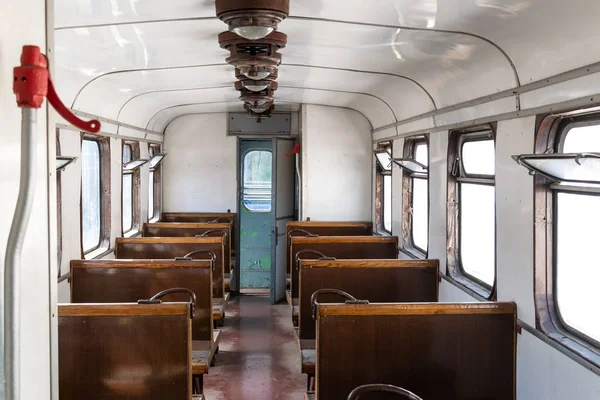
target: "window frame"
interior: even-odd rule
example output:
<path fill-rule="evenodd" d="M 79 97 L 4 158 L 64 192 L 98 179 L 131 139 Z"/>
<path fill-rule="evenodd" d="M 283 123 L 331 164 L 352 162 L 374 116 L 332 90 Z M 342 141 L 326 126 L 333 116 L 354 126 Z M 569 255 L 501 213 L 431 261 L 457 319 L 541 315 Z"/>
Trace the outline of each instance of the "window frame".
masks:
<path fill-rule="evenodd" d="M 555 232 L 557 228 L 558 202 L 557 198 L 560 193 L 576 193 L 587 195 L 600 196 L 600 193 L 591 193 L 586 190 L 579 190 L 575 187 L 568 185 L 559 189 L 554 181 L 537 172 L 534 177 L 534 298 L 536 313 L 536 328 L 555 342 L 580 356 L 594 365 L 600 368 L 600 343 L 596 340 L 568 325 L 561 316 L 558 304 L 556 287 L 557 271 L 556 259 L 558 243 L 555 239 Z M 534 150 L 534 154 L 543 154 L 549 152 L 562 152 L 564 141 L 571 128 L 600 124 L 600 114 L 585 112 L 559 114 L 538 116 Z"/>
<path fill-rule="evenodd" d="M 148 213 L 148 222 L 153 222 L 158 221 L 162 212 L 162 198 L 161 194 L 162 186 L 162 166 L 163 158 L 154 168 L 149 165 L 149 173 L 153 172 L 153 180 L 152 184 L 153 188 L 153 213 L 151 217 Z M 151 161 L 154 155 L 164 154 L 162 151 L 162 145 L 157 143 L 148 143 L 148 157 Z M 149 180 L 148 183 L 150 185 Z"/>
<path fill-rule="evenodd" d="M 81 144 L 85 141 L 92 141 L 97 143 L 99 150 L 100 162 L 99 160 L 100 174 L 100 232 L 98 245 L 88 250 L 84 250 L 83 245 L 83 214 L 82 187 L 80 187 L 80 243 L 82 259 L 93 259 L 99 257 L 110 248 L 111 215 L 110 208 L 111 208 L 110 165 L 111 156 L 110 149 L 110 138 L 85 133 L 81 133 Z M 81 165 L 83 166 L 83 160 Z"/>
<path fill-rule="evenodd" d="M 413 257 L 423 259 L 427 258 L 428 251 L 417 246 L 414 242 L 413 233 L 414 223 L 412 215 L 412 211 L 414 202 L 414 179 L 421 179 L 427 181 L 427 197 L 428 201 L 427 210 L 427 231 L 429 234 L 429 220 L 430 200 L 429 195 L 430 191 L 429 184 L 429 162 L 430 158 L 429 145 L 429 134 L 407 137 L 404 142 L 403 154 L 403 158 L 415 160 L 417 146 L 422 145 L 427 146 L 428 158 L 427 172 L 424 177 L 423 174 L 411 172 L 404 168 L 400 167 L 402 171 L 402 191 L 403 195 L 402 216 L 402 242 L 403 250 Z M 429 249 L 429 237 L 427 243 Z"/>
<path fill-rule="evenodd" d="M 491 285 L 466 272 L 463 267 L 461 257 L 461 208 L 460 204 L 461 184 L 471 184 L 493 186 L 495 191 L 495 175 L 471 174 L 465 172 L 462 157 L 462 152 L 465 143 L 470 142 L 487 140 L 491 139 L 496 147 L 496 122 L 467 129 L 451 131 L 449 135 L 448 149 L 447 192 L 447 263 L 446 276 L 463 287 L 471 294 L 480 299 L 494 301 L 497 297 L 497 231 L 494 235 L 494 280 Z M 496 217 L 496 209 L 494 200 L 494 220 Z"/>
<path fill-rule="evenodd" d="M 393 159 L 393 141 L 378 143 L 376 148 L 373 153 L 375 164 L 375 172 L 376 176 L 375 183 L 375 224 L 376 232 L 381 235 L 392 235 L 392 226 L 389 227 L 389 231 L 385 226 L 385 193 L 384 176 L 390 176 L 390 191 L 392 196 L 393 195 L 393 162 L 391 162 L 390 169 L 386 170 L 381 166 L 376 154 L 385 151 L 389 153 L 391 159 Z M 393 212 L 393 196 L 392 197 L 390 202 L 391 212 Z M 390 223 L 393 224 L 393 215 Z"/>
<path fill-rule="evenodd" d="M 141 216 L 141 198 L 140 194 L 141 176 L 140 168 L 139 167 L 129 170 L 125 170 L 125 163 L 122 162 L 123 167 L 121 173 L 121 235 L 129 237 L 140 233 L 141 229 L 140 214 Z M 131 201 L 132 217 L 131 215 L 132 223 L 130 229 L 126 230 L 123 227 L 124 213 L 123 192 L 125 175 L 131 175 L 132 183 L 132 190 Z M 125 147 L 129 146 L 131 150 L 131 158 L 129 162 L 137 160 L 140 160 L 140 143 L 137 141 L 133 141 L 123 140 L 121 144 L 121 161 L 123 161 L 123 156 Z"/>

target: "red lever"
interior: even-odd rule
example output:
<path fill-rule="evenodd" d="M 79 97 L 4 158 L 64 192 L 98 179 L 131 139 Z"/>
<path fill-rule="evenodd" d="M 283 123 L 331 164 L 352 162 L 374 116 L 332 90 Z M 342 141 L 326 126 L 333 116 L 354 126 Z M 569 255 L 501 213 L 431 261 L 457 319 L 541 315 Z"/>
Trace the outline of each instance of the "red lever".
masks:
<path fill-rule="evenodd" d="M 13 91 L 17 98 L 17 106 L 23 108 L 40 108 L 43 102 L 44 97 L 47 97 L 49 102 L 60 115 L 70 123 L 80 129 L 91 133 L 95 133 L 99 132 L 101 125 L 98 120 L 84 121 L 76 116 L 62 103 L 55 90 L 49 75 L 47 57 L 40 52 L 40 48 L 36 46 L 23 46 L 23 51 L 21 57 L 21 66 L 14 67 L 14 74 Z"/>
<path fill-rule="evenodd" d="M 294 147 L 290 153 L 286 154 L 286 157 L 289 157 L 295 154 L 300 154 L 300 147 L 299 142 L 296 142 L 294 146 Z"/>

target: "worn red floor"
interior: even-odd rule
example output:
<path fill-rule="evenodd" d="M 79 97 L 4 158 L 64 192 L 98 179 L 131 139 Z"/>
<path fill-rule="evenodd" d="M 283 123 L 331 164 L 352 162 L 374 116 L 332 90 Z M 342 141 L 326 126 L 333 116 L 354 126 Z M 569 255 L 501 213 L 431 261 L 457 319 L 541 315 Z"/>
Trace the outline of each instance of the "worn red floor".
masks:
<path fill-rule="evenodd" d="M 225 325 L 222 329 L 222 337 L 215 367 L 210 367 L 210 373 L 204 379 L 204 392 L 208 400 L 236 400 L 240 399 L 257 400 L 279 399 L 284 400 L 303 400 L 306 388 L 306 377 L 300 373 L 300 360 L 293 334 L 290 308 L 286 303 L 270 306 L 269 297 L 264 295 L 242 295 L 231 300 L 226 309 Z"/>

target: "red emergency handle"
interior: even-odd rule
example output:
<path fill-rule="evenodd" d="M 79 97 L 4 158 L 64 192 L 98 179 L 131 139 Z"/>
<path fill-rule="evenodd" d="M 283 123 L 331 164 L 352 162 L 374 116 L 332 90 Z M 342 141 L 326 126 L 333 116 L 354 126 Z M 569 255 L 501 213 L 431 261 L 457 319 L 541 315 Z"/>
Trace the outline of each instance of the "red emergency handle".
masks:
<path fill-rule="evenodd" d="M 49 102 L 60 115 L 71 124 L 80 129 L 92 133 L 98 133 L 102 125 L 97 120 L 83 121 L 76 116 L 62 103 L 55 90 L 49 75 L 47 57 L 40 52 L 40 48 L 36 46 L 23 46 L 23 51 L 21 57 L 21 65 L 14 68 L 14 74 L 13 91 L 16 95 L 18 107 L 25 108 L 40 108 L 46 96 Z"/>

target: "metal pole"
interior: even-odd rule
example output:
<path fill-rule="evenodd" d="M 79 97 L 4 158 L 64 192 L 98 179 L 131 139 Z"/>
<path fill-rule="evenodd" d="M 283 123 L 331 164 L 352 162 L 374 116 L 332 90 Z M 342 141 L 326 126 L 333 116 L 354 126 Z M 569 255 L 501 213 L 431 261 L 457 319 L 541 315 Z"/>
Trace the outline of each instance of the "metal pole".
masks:
<path fill-rule="evenodd" d="M 33 202 L 35 186 L 35 172 L 36 162 L 35 151 L 36 143 L 35 136 L 37 129 L 37 108 L 27 108 L 22 108 L 22 117 L 20 179 L 19 193 L 6 250 L 4 278 L 4 348 L 5 400 L 20 400 L 20 279 L 21 259 L 24 240 Z"/>

